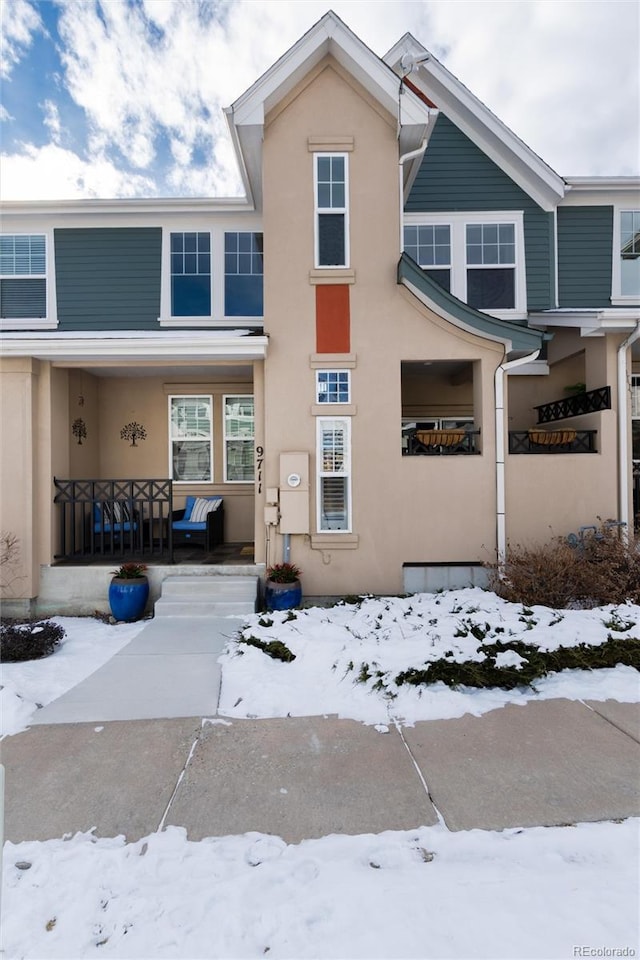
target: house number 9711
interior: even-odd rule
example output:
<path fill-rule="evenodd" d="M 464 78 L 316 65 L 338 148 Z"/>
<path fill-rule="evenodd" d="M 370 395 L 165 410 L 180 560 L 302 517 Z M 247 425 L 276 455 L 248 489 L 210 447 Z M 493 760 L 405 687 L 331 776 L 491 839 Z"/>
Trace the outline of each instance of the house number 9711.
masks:
<path fill-rule="evenodd" d="M 262 468 L 264 457 L 264 448 L 259 444 L 256 448 L 256 470 L 257 492 L 259 495 L 262 491 Z"/>

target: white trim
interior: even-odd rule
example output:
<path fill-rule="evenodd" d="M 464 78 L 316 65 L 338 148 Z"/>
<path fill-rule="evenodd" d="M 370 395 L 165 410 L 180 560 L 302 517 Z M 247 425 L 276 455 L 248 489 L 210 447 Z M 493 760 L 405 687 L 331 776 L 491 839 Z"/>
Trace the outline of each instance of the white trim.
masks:
<path fill-rule="evenodd" d="M 621 294 L 621 251 L 620 247 L 621 235 L 621 216 L 622 212 L 640 213 L 640 196 L 636 207 L 619 204 L 614 206 L 613 217 L 612 272 L 611 304 L 615 305 L 630 306 L 640 303 L 640 289 L 636 294 L 626 295 Z"/>
<path fill-rule="evenodd" d="M 263 336 L 249 336 L 241 331 L 225 331 L 226 336 L 218 336 L 214 331 L 202 332 L 198 331 L 163 333 L 141 331 L 95 332 L 58 332 L 54 336 L 43 337 L 38 333 L 6 333 L 0 340 L 0 357 L 26 356 L 46 360 L 61 361 L 84 360 L 98 361 L 119 360 L 158 360 L 167 362 L 192 360 L 203 361 L 208 359 L 223 360 L 260 360 L 266 357 L 268 338 Z"/>
<path fill-rule="evenodd" d="M 168 470 L 173 484 L 180 485 L 211 484 L 215 483 L 214 474 L 214 432 L 213 428 L 215 407 L 213 394 L 206 394 L 196 393 L 190 394 L 181 393 L 167 395 L 168 407 Z M 210 455 L 209 459 L 210 473 L 210 480 L 199 479 L 179 480 L 175 479 L 173 473 L 173 443 L 180 440 L 198 442 L 206 440 L 206 438 L 184 437 L 174 437 L 172 431 L 172 399 L 180 400 L 185 398 L 201 400 L 208 400 L 210 405 L 210 431 L 209 435 Z"/>
<path fill-rule="evenodd" d="M 0 330 L 43 330 L 56 329 L 58 325 L 54 233 L 53 226 L 42 228 L 35 226 L 30 230 L 17 230 L 6 227 L 0 231 L 3 236 L 43 236 L 45 243 L 45 274 L 9 275 L 0 275 L 0 279 L 45 279 L 46 318 L 0 318 Z"/>
<path fill-rule="evenodd" d="M 254 476 L 249 480 L 230 480 L 227 475 L 227 441 L 243 441 L 250 442 L 252 446 L 252 453 L 255 447 L 255 398 L 254 394 L 240 393 L 230 393 L 222 395 L 222 418 L 223 474 L 223 482 L 226 484 L 255 484 L 255 459 L 254 462 Z M 227 400 L 230 398 L 251 398 L 253 402 L 254 416 L 254 429 L 251 437 L 231 437 L 227 436 L 226 427 L 227 422 L 226 415 Z"/>
<path fill-rule="evenodd" d="M 313 152 L 313 159 L 314 223 L 314 270 L 325 270 L 350 269 L 349 209 L 349 154 L 344 152 Z M 344 159 L 345 189 L 345 207 L 318 207 L 318 161 L 325 158 L 340 158 Z M 319 223 L 320 217 L 325 214 L 342 214 L 344 218 L 344 254 L 345 262 L 341 264 L 319 264 Z"/>
<path fill-rule="evenodd" d="M 497 310 L 485 309 L 481 311 L 500 319 L 510 320 L 526 318 L 526 268 L 524 234 L 524 211 L 463 211 L 451 213 L 415 212 L 405 214 L 404 226 L 450 225 L 451 259 L 451 293 L 463 302 L 467 303 L 467 269 L 474 269 L 476 265 L 466 265 L 466 226 L 485 223 L 493 224 L 502 223 L 515 225 L 515 241 L 514 290 L 515 308 Z"/>
<path fill-rule="evenodd" d="M 329 533 L 337 536 L 352 533 L 353 504 L 352 500 L 351 441 L 351 418 L 346 416 L 318 416 L 316 420 L 316 530 L 318 534 Z M 322 529 L 322 505 L 321 480 L 328 477 L 346 478 L 346 493 L 347 525 L 344 530 L 330 529 Z M 345 470 L 335 472 L 322 470 L 322 439 L 323 423 L 341 423 L 344 428 L 344 456 Z"/>

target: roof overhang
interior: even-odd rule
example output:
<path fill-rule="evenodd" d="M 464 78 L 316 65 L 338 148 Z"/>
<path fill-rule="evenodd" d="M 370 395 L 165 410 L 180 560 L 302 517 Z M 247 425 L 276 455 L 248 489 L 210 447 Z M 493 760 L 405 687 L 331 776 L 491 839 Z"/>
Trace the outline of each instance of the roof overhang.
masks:
<path fill-rule="evenodd" d="M 421 60 L 411 75 L 411 82 L 543 209 L 551 212 L 565 193 L 565 181 L 527 146 L 408 32 L 383 58 L 399 76 L 403 73 L 402 60 L 404 56 Z"/>
<path fill-rule="evenodd" d="M 207 361 L 260 360 L 266 357 L 268 342 L 267 336 L 255 336 L 243 331 L 226 331 L 218 335 L 214 331 L 172 331 L 167 333 L 123 331 L 111 334 L 95 333 L 58 332 L 45 335 L 38 333 L 4 333 L 0 341 L 0 358 L 27 357 L 55 362 L 72 362 L 76 361 L 106 363 L 114 361 L 175 363 L 197 361 L 201 364 Z"/>
<path fill-rule="evenodd" d="M 472 308 L 451 294 L 426 275 L 416 263 L 404 252 L 398 264 L 398 283 L 402 284 L 414 294 L 418 300 L 436 314 L 460 329 L 488 340 L 502 344 L 508 359 L 515 359 L 532 354 L 541 349 L 543 341 L 549 337 L 543 332 L 496 318 Z"/>
<path fill-rule="evenodd" d="M 602 337 L 608 334 L 622 334 L 631 332 L 640 320 L 640 306 L 631 308 L 621 307 L 599 308 L 590 309 L 584 308 L 570 308 L 533 312 L 529 314 L 528 321 L 531 325 L 543 330 L 549 327 L 561 328 L 578 329 L 582 337 Z"/>
<path fill-rule="evenodd" d="M 329 11 L 243 94 L 225 111 L 239 159 L 248 194 L 259 209 L 262 195 L 262 143 L 265 118 L 308 74 L 327 57 L 331 57 L 339 64 L 392 116 L 397 118 L 401 151 L 407 152 L 419 146 L 437 114 L 420 96 L 407 88 L 400 96 L 400 80 L 390 66 L 377 56 L 353 33 L 333 11 Z"/>

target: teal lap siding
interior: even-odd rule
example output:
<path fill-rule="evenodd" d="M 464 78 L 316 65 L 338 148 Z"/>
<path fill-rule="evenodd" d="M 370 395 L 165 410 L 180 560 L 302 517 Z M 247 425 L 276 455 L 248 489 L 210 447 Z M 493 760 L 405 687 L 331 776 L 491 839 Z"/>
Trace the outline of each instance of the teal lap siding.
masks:
<path fill-rule="evenodd" d="M 527 306 L 529 310 L 546 309 L 554 305 L 554 242 L 553 215 L 546 212 L 446 117 L 441 114 L 438 118 L 419 171 L 413 185 L 405 207 L 406 212 L 433 212 L 524 211 L 524 231 L 527 289 Z"/>
<path fill-rule="evenodd" d="M 54 231 L 58 317 L 60 330 L 76 331 L 157 329 L 160 306 L 162 228 L 124 228 L 58 229 Z"/>
<path fill-rule="evenodd" d="M 613 206 L 596 206 L 574 207 L 567 206 L 558 208 L 559 307 L 605 307 L 611 305 L 611 282 L 613 243 Z"/>

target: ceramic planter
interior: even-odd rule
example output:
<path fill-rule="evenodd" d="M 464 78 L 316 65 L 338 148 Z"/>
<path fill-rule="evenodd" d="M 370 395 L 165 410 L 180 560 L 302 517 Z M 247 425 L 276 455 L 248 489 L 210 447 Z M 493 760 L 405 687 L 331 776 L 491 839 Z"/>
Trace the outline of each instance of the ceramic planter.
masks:
<path fill-rule="evenodd" d="M 283 583 L 267 580 L 265 586 L 265 603 L 267 610 L 272 611 L 292 609 L 299 606 L 302 598 L 302 590 L 300 580 L 288 583 Z"/>
<path fill-rule="evenodd" d="M 138 620 L 143 616 L 149 594 L 149 584 L 146 577 L 131 579 L 113 577 L 109 587 L 109 601 L 113 617 L 118 621 L 130 622 Z"/>

